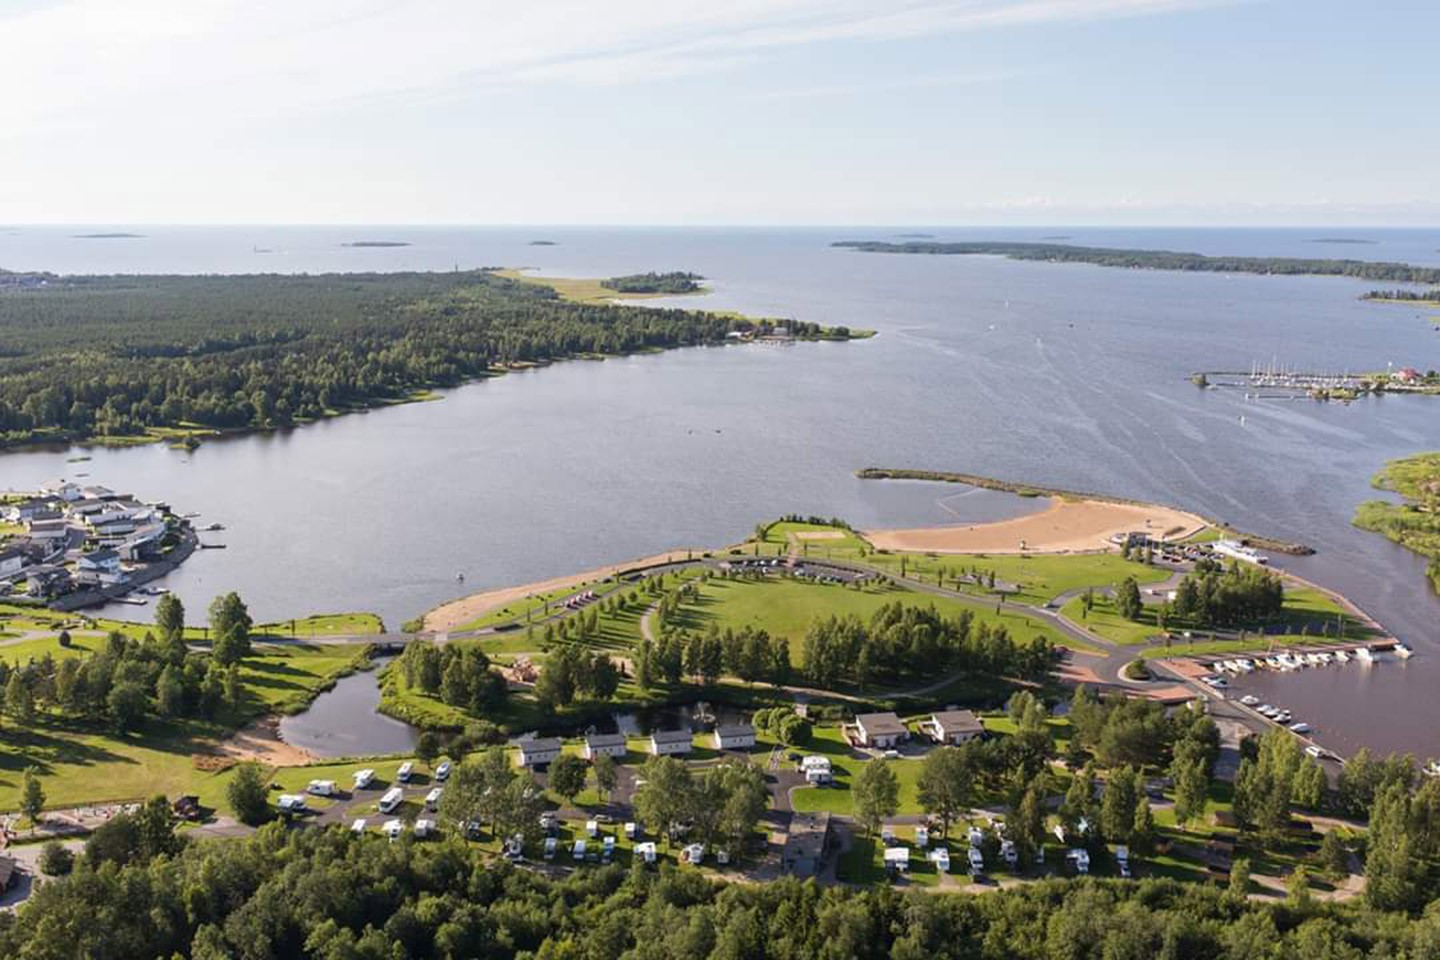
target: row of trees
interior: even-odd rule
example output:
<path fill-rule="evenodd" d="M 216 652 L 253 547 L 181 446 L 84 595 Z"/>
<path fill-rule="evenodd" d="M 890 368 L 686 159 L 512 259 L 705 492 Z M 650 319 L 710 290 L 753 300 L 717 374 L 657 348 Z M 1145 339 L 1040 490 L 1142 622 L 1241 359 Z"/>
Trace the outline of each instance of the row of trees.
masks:
<path fill-rule="evenodd" d="M 802 643 L 804 672 L 814 685 L 829 688 L 846 681 L 862 686 L 870 682 L 936 675 L 941 670 L 960 670 L 978 674 L 1029 679 L 1043 679 L 1055 665 L 1057 654 L 1052 644 L 1041 635 L 1028 642 L 1012 640 L 1005 627 L 977 620 L 969 609 L 953 617 L 944 617 L 933 607 L 924 608 L 895 601 L 876 610 L 867 624 L 854 615 L 815 620 Z"/>
<path fill-rule="evenodd" d="M 599 867 L 562 877 L 490 863 L 455 841 L 389 843 L 350 836 L 342 829 L 287 830 L 277 824 L 241 841 L 190 844 L 172 852 L 166 833 L 131 821 L 107 834 L 107 849 L 82 857 L 71 877 L 42 885 L 18 912 L 0 914 L 0 954 L 22 960 L 75 957 L 139 960 L 177 955 L 202 960 L 313 957 L 325 960 L 407 960 L 411 958 L 633 958 L 887 960 L 1150 960 L 1154 958 L 1357 960 L 1362 957 L 1429 957 L 1440 954 L 1440 912 L 1410 918 L 1354 904 L 1260 901 L 1218 887 L 1151 878 L 1133 883 L 1053 880 L 972 897 L 818 886 L 793 880 L 722 885 L 693 870 Z"/>
<path fill-rule="evenodd" d="M 1170 611 L 1176 618 L 1203 626 L 1231 626 L 1264 621 L 1277 617 L 1282 613 L 1284 598 L 1283 582 L 1279 576 L 1260 567 L 1233 561 L 1226 568 L 1213 561 L 1203 559 L 1196 564 L 1194 572 L 1181 579 Z"/>
<path fill-rule="evenodd" d="M 736 856 L 744 850 L 770 802 L 763 771 L 745 759 L 732 757 L 703 770 L 695 769 L 673 757 L 657 756 L 649 758 L 641 768 L 633 803 L 636 815 L 647 828 L 671 841 L 680 836 L 722 846 Z"/>
<path fill-rule="evenodd" d="M 723 632 L 712 626 L 703 633 L 683 630 L 663 630 L 657 640 L 642 639 L 636 648 L 637 682 L 644 688 L 675 685 L 687 677 L 705 686 L 713 686 L 724 675 L 736 676 L 749 683 L 763 682 L 778 685 L 788 682 L 792 673 L 788 643 L 784 637 L 773 637 L 765 630 L 746 626 L 737 631 L 727 627 Z"/>

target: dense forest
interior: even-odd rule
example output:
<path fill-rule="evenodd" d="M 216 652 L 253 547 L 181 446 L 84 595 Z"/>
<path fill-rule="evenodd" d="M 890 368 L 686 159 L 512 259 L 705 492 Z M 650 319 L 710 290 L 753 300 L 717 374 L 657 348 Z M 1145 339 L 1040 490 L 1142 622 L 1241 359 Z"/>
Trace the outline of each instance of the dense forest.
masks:
<path fill-rule="evenodd" d="M 249 839 L 184 843 L 148 808 L 98 832 L 69 879 L 44 884 L 17 914 L 0 914 L 0 955 L 18 959 L 187 957 L 203 960 L 308 957 L 353 960 L 420 958 L 724 958 L 817 958 L 889 960 L 1214 960 L 1359 960 L 1364 957 L 1425 958 L 1440 956 L 1440 911 L 1412 916 L 1306 898 L 1257 903 L 1222 887 L 1149 879 L 1141 881 L 1055 880 L 973 896 L 826 888 L 789 879 L 760 884 L 722 884 L 688 868 L 601 867 L 558 878 L 485 860 L 456 841 L 387 843 L 379 837 L 355 838 L 342 828 L 293 830 L 276 823 Z"/>
<path fill-rule="evenodd" d="M 685 272 L 673 272 L 661 273 L 649 272 L 642 274 L 629 275 L 602 280 L 601 286 L 621 293 L 668 294 L 681 294 L 694 292 L 700 289 L 699 281 L 705 278 L 697 274 Z"/>
<path fill-rule="evenodd" d="M 1381 301 L 1394 301 L 1428 303 L 1440 303 L 1440 288 L 1414 290 L 1398 289 L 1376 289 L 1363 294 L 1361 299 Z"/>
<path fill-rule="evenodd" d="M 1075 262 L 1114 267 L 1229 273 L 1340 276 L 1377 280 L 1418 283 L 1440 283 L 1440 269 L 1393 262 L 1375 262 L 1351 259 L 1224 256 L 1212 256 L 1183 252 L 1076 246 L 1067 244 L 1015 242 L 923 242 L 841 241 L 831 245 L 868 252 L 946 255 L 1000 255 L 1011 259 L 1056 262 Z"/>
<path fill-rule="evenodd" d="M 750 329 L 747 320 L 693 311 L 563 302 L 553 290 L 476 271 L 447 273 L 206 276 L 91 276 L 9 275 L 15 282 L 0 287 L 0 442 L 139 434 L 152 427 L 264 428 L 306 421 L 329 413 L 404 398 L 426 388 L 457 384 L 503 367 L 586 354 L 609 354 L 722 342 L 729 331 Z"/>

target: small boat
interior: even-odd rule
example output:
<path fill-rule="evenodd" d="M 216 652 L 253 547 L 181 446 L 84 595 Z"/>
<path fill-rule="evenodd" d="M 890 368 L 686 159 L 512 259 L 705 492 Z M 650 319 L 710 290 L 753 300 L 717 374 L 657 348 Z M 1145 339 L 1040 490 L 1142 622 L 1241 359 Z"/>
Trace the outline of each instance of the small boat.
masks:
<path fill-rule="evenodd" d="M 148 605 L 148 600 L 143 598 L 127 596 L 113 598 L 113 602 L 136 606 Z"/>
<path fill-rule="evenodd" d="M 464 572 L 457 572 L 454 578 L 458 581 L 464 581 L 465 577 Z"/>
<path fill-rule="evenodd" d="M 1397 642 L 1393 649 L 1394 654 L 1402 659 L 1408 659 L 1414 655 L 1413 650 L 1403 643 Z"/>
<path fill-rule="evenodd" d="M 1343 650 L 1339 650 L 1334 652 L 1334 659 L 1341 664 L 1346 663 L 1351 659 L 1350 654 Z"/>
<path fill-rule="evenodd" d="M 1308 723 L 1301 721 L 1290 724 L 1289 729 L 1293 732 L 1299 734 L 1304 734 L 1310 732 L 1311 729 Z"/>

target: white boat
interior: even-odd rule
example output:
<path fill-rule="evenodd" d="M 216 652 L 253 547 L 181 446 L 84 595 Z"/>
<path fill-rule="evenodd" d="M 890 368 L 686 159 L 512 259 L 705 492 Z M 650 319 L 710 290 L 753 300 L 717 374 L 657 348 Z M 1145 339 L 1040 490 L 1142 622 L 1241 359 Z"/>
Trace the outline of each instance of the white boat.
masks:
<path fill-rule="evenodd" d="M 1394 647 L 1393 653 L 1402 659 L 1408 659 L 1414 655 L 1413 650 L 1403 643 L 1397 642 Z"/>
<path fill-rule="evenodd" d="M 1367 665 L 1372 664 L 1376 661 L 1374 655 L 1368 647 L 1360 647 L 1355 650 L 1355 655 L 1358 661 Z"/>
<path fill-rule="evenodd" d="M 1304 734 L 1310 732 L 1311 729 L 1308 723 L 1302 721 L 1293 723 L 1288 728 L 1293 732 L 1299 734 Z"/>
<path fill-rule="evenodd" d="M 1337 662 L 1342 664 L 1348 662 L 1351 658 L 1347 652 L 1343 650 L 1334 651 L 1334 657 Z"/>
<path fill-rule="evenodd" d="M 1440 777 L 1440 761 L 1430 760 L 1422 771 L 1425 775 L 1435 777 Z"/>
<path fill-rule="evenodd" d="M 1255 706 L 1259 704 L 1258 698 L 1252 695 L 1245 695 L 1240 698 L 1240 702 L 1244 705 L 1249 706 Z"/>

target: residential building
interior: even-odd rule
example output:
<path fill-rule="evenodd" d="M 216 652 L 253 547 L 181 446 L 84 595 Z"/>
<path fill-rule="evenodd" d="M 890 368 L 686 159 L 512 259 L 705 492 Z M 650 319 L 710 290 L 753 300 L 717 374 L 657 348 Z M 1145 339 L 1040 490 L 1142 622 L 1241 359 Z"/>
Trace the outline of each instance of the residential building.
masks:
<path fill-rule="evenodd" d="M 18 546 L 9 546 L 0 549 L 0 577 L 7 577 L 18 574 L 29 562 L 29 556 L 26 550 Z"/>
<path fill-rule="evenodd" d="M 860 743 L 865 746 L 880 749 L 892 748 L 909 737 L 909 730 L 894 712 L 883 712 L 857 715 L 855 725 Z"/>
<path fill-rule="evenodd" d="M 983 725 L 973 712 L 966 710 L 948 710 L 932 714 L 931 718 L 920 725 L 922 730 L 938 743 L 956 745 L 981 737 L 984 733 Z"/>
<path fill-rule="evenodd" d="M 618 758 L 624 757 L 627 752 L 627 740 L 623 734 L 586 734 L 583 750 L 583 755 L 586 759 L 593 760 L 602 755 Z"/>
<path fill-rule="evenodd" d="M 755 746 L 756 742 L 755 728 L 750 724 L 718 725 L 713 734 L 716 749 L 725 750 L 745 749 Z"/>
<path fill-rule="evenodd" d="M 690 753 L 693 748 L 693 734 L 687 730 L 680 731 L 656 731 L 649 736 L 649 750 L 654 755 L 669 755 Z"/>
<path fill-rule="evenodd" d="M 554 738 L 532 738 L 520 741 L 517 745 L 519 752 L 519 764 L 524 767 L 533 767 L 547 765 L 559 757 L 562 747 L 561 740 Z"/>

